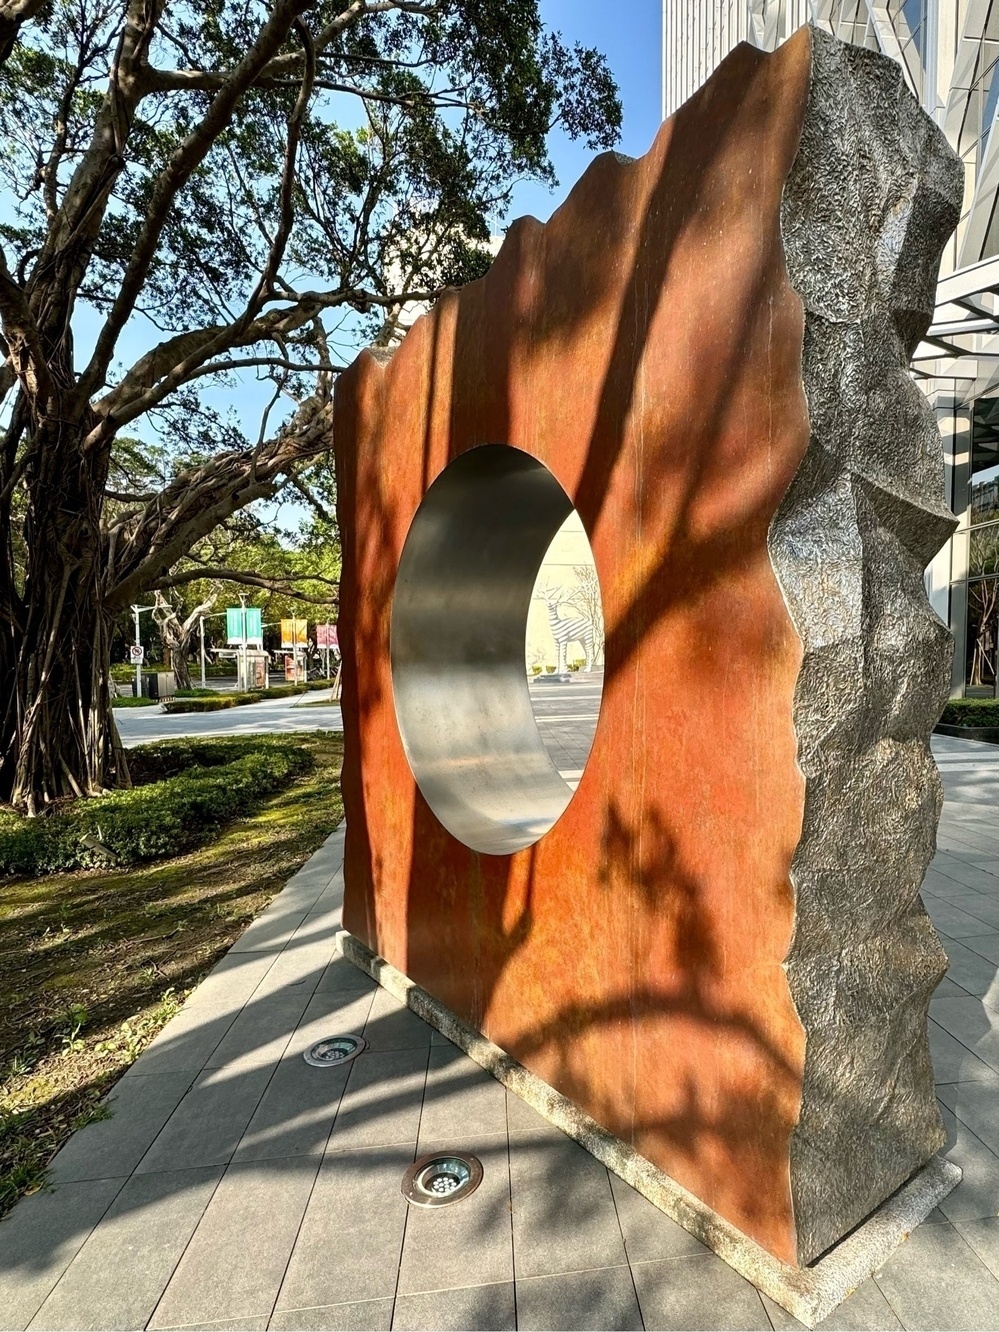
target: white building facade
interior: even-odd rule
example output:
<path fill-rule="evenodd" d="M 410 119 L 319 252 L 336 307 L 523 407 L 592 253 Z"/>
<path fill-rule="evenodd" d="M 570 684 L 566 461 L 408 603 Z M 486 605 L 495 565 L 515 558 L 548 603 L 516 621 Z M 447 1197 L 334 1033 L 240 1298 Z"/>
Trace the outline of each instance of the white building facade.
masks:
<path fill-rule="evenodd" d="M 928 585 L 934 606 L 956 635 L 953 694 L 996 695 L 999 640 L 999 206 L 999 132 L 993 133 L 999 114 L 999 0 L 663 0 L 663 115 L 668 116 L 693 93 L 740 40 L 771 51 L 804 23 L 813 23 L 845 40 L 878 50 L 899 62 L 915 96 L 939 125 L 965 164 L 965 193 L 961 221 L 943 257 L 934 322 L 914 358 L 913 369 L 936 412 L 944 441 L 949 499 L 960 523 L 957 532 L 928 570 Z"/>

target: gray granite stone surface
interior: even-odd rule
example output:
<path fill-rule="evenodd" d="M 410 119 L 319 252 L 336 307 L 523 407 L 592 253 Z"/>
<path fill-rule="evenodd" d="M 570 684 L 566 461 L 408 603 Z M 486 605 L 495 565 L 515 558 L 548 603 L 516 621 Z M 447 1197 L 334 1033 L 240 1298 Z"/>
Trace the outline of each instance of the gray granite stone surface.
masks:
<path fill-rule="evenodd" d="M 918 895 L 931 855 L 943 795 L 928 739 L 949 691 L 952 642 L 928 602 L 922 572 L 956 523 L 945 504 L 941 439 L 932 412 L 908 373 L 909 357 L 931 318 L 940 254 L 958 219 L 962 193 L 962 165 L 910 93 L 898 63 L 813 28 L 810 88 L 800 147 L 785 189 L 781 226 L 789 276 L 805 307 L 803 378 L 811 431 L 806 456 L 770 527 L 770 555 L 804 652 L 792 714 L 806 789 L 802 834 L 792 862 L 796 923 L 785 971 L 806 1038 L 802 1107 L 791 1145 L 791 1183 L 800 1264 L 813 1261 L 901 1185 L 943 1142 L 926 1033 L 928 999 L 948 966 L 944 950 Z"/>

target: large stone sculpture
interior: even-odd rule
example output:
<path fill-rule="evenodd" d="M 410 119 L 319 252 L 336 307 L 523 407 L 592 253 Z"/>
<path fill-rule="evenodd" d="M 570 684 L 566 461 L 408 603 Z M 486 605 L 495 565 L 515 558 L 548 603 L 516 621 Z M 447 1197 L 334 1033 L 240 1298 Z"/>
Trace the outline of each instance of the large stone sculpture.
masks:
<path fill-rule="evenodd" d="M 906 366 L 932 310 L 939 254 L 959 215 L 960 164 L 906 89 L 897 63 L 804 29 L 771 56 L 742 45 L 668 123 L 645 158 L 598 157 L 549 223 L 515 222 L 487 277 L 442 299 L 389 360 L 365 352 L 337 385 L 336 447 L 344 568 L 339 629 L 344 653 L 346 884 L 343 949 L 806 1322 L 823 1315 L 952 1187 L 958 1172 L 933 1157 L 943 1141 L 926 1038 L 927 1004 L 947 961 L 917 894 L 933 848 L 942 792 L 927 740 L 949 687 L 949 634 L 928 605 L 921 572 L 950 530 L 937 427 Z M 591 757 L 572 801 L 526 730 L 523 631 L 533 571 L 571 504 L 581 513 L 601 580 L 606 628 L 604 698 Z M 498 629 L 485 631 L 482 605 L 500 609 Z"/>

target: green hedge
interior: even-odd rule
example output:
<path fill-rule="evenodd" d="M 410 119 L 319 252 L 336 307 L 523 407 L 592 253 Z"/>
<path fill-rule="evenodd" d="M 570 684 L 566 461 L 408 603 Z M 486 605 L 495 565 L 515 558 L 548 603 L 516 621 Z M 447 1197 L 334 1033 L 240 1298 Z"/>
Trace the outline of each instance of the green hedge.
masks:
<path fill-rule="evenodd" d="M 169 713 L 209 712 L 275 699 L 293 697 L 308 692 L 331 688 L 333 681 L 326 680 L 299 684 L 289 683 L 264 690 L 220 693 L 198 689 L 179 691 L 175 697 L 164 702 L 163 709 Z"/>
<path fill-rule="evenodd" d="M 212 697 L 176 697 L 165 701 L 162 705 L 164 711 L 168 713 L 194 713 L 211 712 L 234 707 L 239 702 L 244 701 L 241 695 L 231 694 L 219 694 Z"/>
<path fill-rule="evenodd" d="M 60 813 L 28 820 L 10 811 L 0 811 L 0 875 L 44 874 L 69 869 L 125 864 L 180 854 L 198 844 L 225 822 L 250 812 L 262 799 L 313 767 L 312 755 L 288 738 L 232 737 L 233 744 L 209 740 L 160 743 L 132 751 L 129 762 L 139 786 L 77 803 Z"/>
<path fill-rule="evenodd" d="M 999 727 L 999 699 L 954 699 L 947 704 L 940 719 L 942 723 L 949 725 L 976 727 Z"/>

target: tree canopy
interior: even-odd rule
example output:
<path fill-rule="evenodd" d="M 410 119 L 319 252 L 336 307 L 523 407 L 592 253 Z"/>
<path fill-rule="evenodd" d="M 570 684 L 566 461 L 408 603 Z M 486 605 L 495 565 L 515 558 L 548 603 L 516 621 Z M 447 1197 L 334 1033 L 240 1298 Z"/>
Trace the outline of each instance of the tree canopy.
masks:
<path fill-rule="evenodd" d="M 330 446 L 331 383 L 362 341 L 391 338 L 400 308 L 484 271 L 484 243 L 520 177 L 553 178 L 545 137 L 556 124 L 597 149 L 615 142 L 621 117 L 615 86 L 602 57 L 544 29 L 536 0 L 183 0 L 8 0 L 0 9 L 0 108 L 8 135 L 0 163 L 0 533 L 0 678 L 9 683 L 0 717 L 0 796 L 31 812 L 62 796 L 91 792 L 126 777 L 107 700 L 108 621 L 142 594 L 193 574 L 177 566 L 233 515 L 288 484 L 307 486 L 303 470 Z M 158 477 L 135 465 L 162 449 Z M 253 428 L 237 402 L 263 406 Z M 148 441 L 130 456 L 121 435 Z"/>

